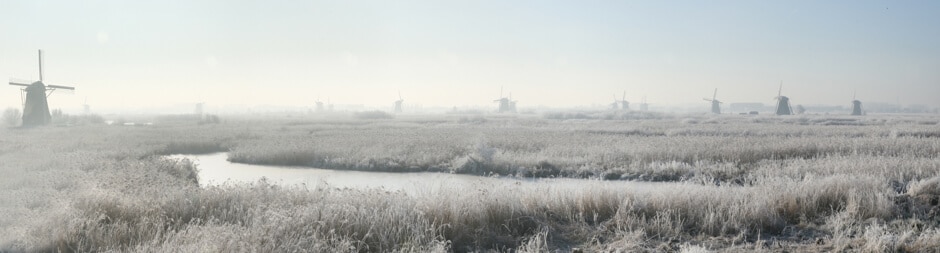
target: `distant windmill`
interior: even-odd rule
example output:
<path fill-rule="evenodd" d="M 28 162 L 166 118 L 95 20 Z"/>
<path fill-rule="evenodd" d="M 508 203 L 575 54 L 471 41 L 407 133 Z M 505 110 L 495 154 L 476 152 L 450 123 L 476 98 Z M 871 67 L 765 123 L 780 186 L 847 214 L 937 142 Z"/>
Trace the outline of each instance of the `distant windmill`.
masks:
<path fill-rule="evenodd" d="M 500 98 L 492 101 L 494 102 L 498 102 L 499 106 L 497 112 L 501 113 L 506 112 L 511 112 L 511 102 L 512 102 L 510 98 L 503 97 L 503 90 L 501 87 Z"/>
<path fill-rule="evenodd" d="M 198 116 L 202 116 L 204 112 L 204 107 L 205 103 L 201 102 L 195 104 L 194 114 Z"/>
<path fill-rule="evenodd" d="M 509 106 L 508 108 L 509 112 L 513 112 L 513 113 L 517 112 L 516 107 L 517 102 L 516 100 L 512 100 L 512 93 L 510 93 L 509 96 Z"/>
<path fill-rule="evenodd" d="M 646 96 L 643 96 L 642 99 L 642 101 L 640 105 L 640 110 L 643 111 L 648 111 L 648 106 L 649 104 L 647 103 Z"/>
<path fill-rule="evenodd" d="M 84 114 L 90 114 L 90 106 L 87 102 L 87 95 L 86 97 L 83 104 Z"/>
<path fill-rule="evenodd" d="M 404 102 L 399 90 L 399 100 L 395 101 L 395 106 L 394 111 L 397 113 L 402 113 L 403 109 L 402 107 L 403 105 L 403 100 Z"/>
<path fill-rule="evenodd" d="M 613 110 L 618 110 L 619 108 L 619 101 L 614 93 L 613 98 L 614 98 L 613 102 L 610 104 L 610 108 Z"/>
<path fill-rule="evenodd" d="M 618 102 L 617 97 L 618 96 L 614 95 L 614 109 L 617 109 L 617 104 L 620 104 L 620 109 L 623 110 L 630 110 L 630 102 L 627 102 L 627 91 L 623 91 L 623 95 Z"/>
<path fill-rule="evenodd" d="M 316 112 L 323 112 L 324 110 L 324 104 L 323 102 L 318 99 L 320 98 L 318 98 L 315 103 L 316 103 Z"/>
<path fill-rule="evenodd" d="M 25 93 L 23 114 L 22 117 L 22 126 L 27 127 L 43 125 L 50 123 L 51 119 L 47 98 L 50 95 L 57 89 L 74 90 L 75 87 L 55 85 L 48 85 L 43 82 L 43 61 L 42 50 L 38 50 L 39 70 L 39 81 L 34 82 L 27 84 L 29 82 L 21 82 L 10 80 L 9 85 L 24 86 L 21 93 Z"/>
<path fill-rule="evenodd" d="M 853 94 L 852 107 L 852 111 L 851 115 L 858 116 L 864 115 L 863 114 L 861 103 L 860 101 L 856 99 L 856 94 Z"/>
<path fill-rule="evenodd" d="M 778 96 L 774 99 L 778 100 L 775 112 L 776 115 L 792 115 L 792 109 L 790 105 L 789 98 L 785 96 L 782 96 L 782 80 L 778 92 Z"/>
<path fill-rule="evenodd" d="M 705 101 L 710 101 L 711 103 L 711 112 L 715 114 L 721 114 L 720 105 L 722 102 L 718 100 L 717 99 L 717 87 L 714 92 L 712 99 L 704 98 Z"/>

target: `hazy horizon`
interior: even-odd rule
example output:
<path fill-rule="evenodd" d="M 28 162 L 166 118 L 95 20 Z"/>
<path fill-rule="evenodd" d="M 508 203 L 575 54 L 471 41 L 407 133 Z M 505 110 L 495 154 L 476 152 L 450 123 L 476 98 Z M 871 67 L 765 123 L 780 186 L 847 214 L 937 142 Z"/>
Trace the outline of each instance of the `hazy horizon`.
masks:
<path fill-rule="evenodd" d="M 0 30 L 6 37 L 0 45 L 0 77 L 33 80 L 38 78 L 36 50 L 44 49 L 44 82 L 77 87 L 74 94 L 52 94 L 49 107 L 78 110 L 86 99 L 92 108 L 156 108 L 201 102 L 214 105 L 313 107 L 316 100 L 389 109 L 400 91 L 407 106 L 443 107 L 494 106 L 493 99 L 511 94 L 521 107 L 584 107 L 609 104 L 626 92 L 627 100 L 637 105 L 645 95 L 651 104 L 685 106 L 700 104 L 705 112 L 709 103 L 702 100 L 718 88 L 718 100 L 728 103 L 755 102 L 771 105 L 780 83 L 792 104 L 849 106 L 854 94 L 865 103 L 916 104 L 940 107 L 940 20 L 940 3 L 928 1 L 893 2 L 885 1 L 798 1 L 774 2 L 716 1 L 625 2 L 487 1 L 451 2 L 391 1 L 322 1 L 298 3 L 286 1 L 125 2 L 121 1 L 3 1 Z M 19 87 L 7 85 L 0 92 L 0 107 L 21 108 Z"/>

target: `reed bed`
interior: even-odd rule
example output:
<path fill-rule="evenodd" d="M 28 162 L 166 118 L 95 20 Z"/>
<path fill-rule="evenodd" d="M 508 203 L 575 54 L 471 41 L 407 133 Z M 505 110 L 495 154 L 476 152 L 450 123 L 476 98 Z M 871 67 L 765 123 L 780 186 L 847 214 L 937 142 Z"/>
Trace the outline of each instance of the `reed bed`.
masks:
<path fill-rule="evenodd" d="M 68 128 L 0 129 L 0 200 L 0 251 L 127 252 L 257 251 L 266 252 L 439 252 L 504 251 L 512 252 L 583 251 L 808 251 L 919 252 L 940 250 L 940 164 L 936 118 L 907 116 L 852 118 L 826 117 L 711 117 L 678 115 L 656 118 L 565 119 L 529 117 L 497 117 L 469 120 L 449 116 L 387 120 L 319 119 L 281 121 L 225 120 L 219 124 L 190 124 L 131 127 L 80 126 Z M 264 181 L 199 188 L 198 168 L 189 161 L 164 159 L 163 154 L 220 152 L 227 151 L 239 162 L 383 171 L 429 171 L 526 176 L 589 178 L 584 180 L 558 179 L 516 185 L 512 180 L 455 185 L 442 182 L 417 192 L 335 188 L 329 185 L 279 186 Z"/>

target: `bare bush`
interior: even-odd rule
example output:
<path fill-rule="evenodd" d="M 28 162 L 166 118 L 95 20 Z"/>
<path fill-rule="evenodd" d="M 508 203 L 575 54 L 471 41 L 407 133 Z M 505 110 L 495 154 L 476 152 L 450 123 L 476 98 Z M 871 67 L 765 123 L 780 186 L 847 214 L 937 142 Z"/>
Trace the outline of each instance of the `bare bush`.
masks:
<path fill-rule="evenodd" d="M 19 126 L 22 119 L 22 115 L 19 109 L 13 108 L 8 108 L 4 111 L 3 118 L 3 123 L 7 126 L 12 127 Z"/>

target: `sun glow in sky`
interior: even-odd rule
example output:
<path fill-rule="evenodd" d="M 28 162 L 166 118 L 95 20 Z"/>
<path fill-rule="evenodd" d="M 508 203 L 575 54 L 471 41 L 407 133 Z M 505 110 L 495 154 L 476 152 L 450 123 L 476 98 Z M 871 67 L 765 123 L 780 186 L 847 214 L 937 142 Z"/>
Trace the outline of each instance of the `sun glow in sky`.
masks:
<path fill-rule="evenodd" d="M 607 104 L 626 90 L 627 100 L 638 102 L 643 95 L 653 104 L 702 105 L 716 87 L 721 101 L 772 103 L 780 82 L 793 104 L 824 104 L 848 106 L 854 91 L 862 101 L 940 106 L 940 1 L 416 1 L 0 1 L 0 78 L 37 79 L 36 49 L 44 49 L 46 83 L 77 86 L 75 94 L 53 94 L 50 107 L 78 110 L 85 99 L 95 108 L 138 108 L 204 102 L 213 105 L 263 105 L 312 106 L 317 98 L 335 103 L 390 107 L 400 91 L 407 103 L 428 106 L 491 106 L 502 88 L 525 106 L 575 107 Z M 18 107 L 21 99 L 16 87 L 6 86 L 0 90 L 0 107 Z"/>

